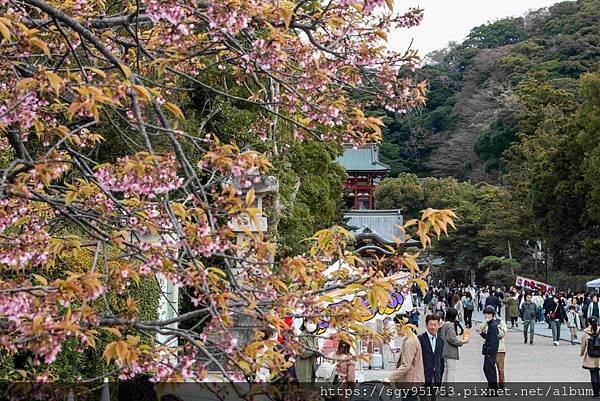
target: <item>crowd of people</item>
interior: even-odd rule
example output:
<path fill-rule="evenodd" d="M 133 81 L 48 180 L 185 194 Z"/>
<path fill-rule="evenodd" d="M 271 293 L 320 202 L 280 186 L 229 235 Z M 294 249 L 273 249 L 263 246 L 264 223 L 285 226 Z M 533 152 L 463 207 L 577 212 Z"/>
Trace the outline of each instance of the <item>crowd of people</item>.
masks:
<path fill-rule="evenodd" d="M 572 345 L 578 337 L 578 331 L 583 331 L 590 316 L 600 320 L 600 303 L 598 294 L 565 292 L 549 292 L 543 293 L 537 290 L 529 290 L 515 287 L 505 288 L 499 288 L 487 286 L 480 287 L 470 286 L 449 287 L 437 286 L 431 288 L 423 298 L 416 296 L 417 302 L 423 302 L 432 313 L 444 311 L 449 307 L 454 307 L 459 313 L 456 324 L 460 335 L 463 324 L 470 328 L 472 324 L 472 315 L 474 310 L 483 311 L 485 307 L 490 306 L 494 308 L 499 317 L 504 310 L 504 319 L 511 328 L 519 328 L 519 318 L 523 325 L 524 342 L 528 342 L 533 345 L 535 330 L 535 322 L 545 322 L 552 331 L 552 341 L 555 346 L 560 345 L 561 325 L 566 324 L 570 332 Z"/>
<path fill-rule="evenodd" d="M 598 324 L 600 317 L 600 306 L 597 294 L 562 292 L 551 292 L 543 293 L 515 287 L 499 288 L 488 286 L 438 286 L 430 287 L 425 295 L 413 288 L 413 297 L 406 296 L 405 307 L 393 318 L 384 321 L 397 328 L 412 323 L 415 330 L 397 330 L 397 336 L 402 338 L 396 365 L 388 379 L 389 383 L 399 383 L 429 387 L 446 386 L 456 381 L 460 348 L 469 343 L 470 336 L 474 323 L 472 318 L 475 311 L 482 311 L 483 321 L 476 325 L 475 332 L 484 339 L 481 352 L 483 356 L 483 372 L 490 388 L 503 388 L 505 380 L 506 335 L 510 327 L 517 330 L 522 323 L 524 343 L 534 344 L 536 323 L 543 322 L 552 330 L 553 345 L 559 345 L 561 325 L 566 324 L 569 329 L 572 343 L 580 336 L 581 344 L 582 368 L 589 370 L 595 398 L 600 398 L 600 344 Z M 351 387 L 356 384 L 356 357 L 352 356 L 349 345 L 341 340 L 333 358 L 337 362 L 339 385 Z M 418 335 L 419 308 L 423 309 L 425 326 L 423 332 Z M 312 379 L 305 375 L 306 380 Z"/>
<path fill-rule="evenodd" d="M 560 344 L 561 325 L 566 324 L 569 329 L 571 344 L 575 345 L 575 341 L 578 337 L 578 332 L 582 332 L 580 355 L 583 359 L 582 367 L 590 372 L 594 398 L 600 398 L 600 342 L 598 324 L 600 317 L 600 303 L 598 294 L 551 291 L 545 292 L 514 287 L 506 288 L 467 286 L 461 285 L 457 287 L 433 286 L 422 299 L 415 291 L 415 300 L 429 310 L 428 318 L 450 316 L 439 333 L 446 335 L 449 329 L 448 323 L 452 324 L 454 332 L 457 336 L 463 333 L 463 323 L 467 329 L 472 327 L 472 315 L 475 308 L 483 313 L 483 320 L 476 330 L 484 339 L 482 353 L 484 357 L 483 370 L 490 388 L 504 387 L 505 378 L 504 364 L 506 352 L 505 338 L 509 323 L 511 328 L 519 328 L 519 318 L 523 325 L 523 339 L 525 344 L 534 344 L 536 322 L 545 322 L 552 331 L 552 340 L 555 347 Z M 444 357 L 441 370 L 447 369 L 449 374 L 443 377 L 455 377 L 452 373 L 455 369 Z M 454 343 L 445 341 L 443 346 L 450 347 L 463 346 L 458 342 Z M 503 310 L 504 319 L 500 316 Z"/>

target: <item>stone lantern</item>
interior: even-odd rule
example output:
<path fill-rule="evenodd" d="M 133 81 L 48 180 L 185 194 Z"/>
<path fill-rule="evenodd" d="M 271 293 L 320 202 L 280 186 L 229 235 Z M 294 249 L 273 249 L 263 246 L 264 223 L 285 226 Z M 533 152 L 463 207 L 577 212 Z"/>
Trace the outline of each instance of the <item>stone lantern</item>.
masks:
<path fill-rule="evenodd" d="M 245 195 L 249 190 L 254 189 L 255 194 L 254 207 L 259 210 L 253 222 L 248 215 L 241 214 L 238 220 L 230 223 L 229 226 L 236 235 L 236 246 L 241 249 L 248 232 L 255 234 L 261 232 L 266 232 L 268 228 L 268 223 L 267 218 L 263 213 L 263 198 L 270 194 L 276 193 L 279 189 L 279 184 L 276 178 L 272 176 L 256 176 L 246 176 L 236 177 L 227 182 L 235 187 L 240 194 Z M 241 184 L 248 181 L 253 184 L 249 187 Z"/>

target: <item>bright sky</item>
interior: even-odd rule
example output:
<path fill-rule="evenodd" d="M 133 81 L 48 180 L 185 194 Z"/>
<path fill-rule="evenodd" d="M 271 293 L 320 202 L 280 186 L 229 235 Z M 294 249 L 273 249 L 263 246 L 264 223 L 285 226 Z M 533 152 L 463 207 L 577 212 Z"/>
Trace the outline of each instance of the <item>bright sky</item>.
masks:
<path fill-rule="evenodd" d="M 487 22 L 510 16 L 521 16 L 528 11 L 552 5 L 560 1 L 554 0 L 395 0 L 395 10 L 403 12 L 409 8 L 418 6 L 424 10 L 424 19 L 420 26 L 409 29 L 403 29 L 393 33 L 390 38 L 390 46 L 396 50 L 405 50 L 414 37 L 413 49 L 417 49 L 422 57 L 431 51 L 443 48 L 451 41 L 460 41 L 465 38 L 471 29 Z"/>

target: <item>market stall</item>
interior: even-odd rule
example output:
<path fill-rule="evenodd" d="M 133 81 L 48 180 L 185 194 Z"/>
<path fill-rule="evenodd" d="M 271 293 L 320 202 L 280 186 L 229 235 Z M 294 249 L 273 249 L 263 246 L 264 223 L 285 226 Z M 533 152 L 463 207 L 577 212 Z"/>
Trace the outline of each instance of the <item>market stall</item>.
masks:
<path fill-rule="evenodd" d="M 591 288 L 600 289 L 600 278 L 593 280 L 586 283 L 587 288 Z"/>
<path fill-rule="evenodd" d="M 383 333 L 387 321 L 393 321 L 394 316 L 399 313 L 405 301 L 411 295 L 405 296 L 401 290 L 406 286 L 409 276 L 409 272 L 400 272 L 386 278 L 395 286 L 390 292 L 390 300 L 387 305 L 374 308 L 370 306 L 365 292 L 360 291 L 349 294 L 343 288 L 330 291 L 326 294 L 332 301 L 327 304 L 334 306 L 344 302 L 352 302 L 358 297 L 362 299 L 362 303 L 369 309 L 370 315 L 363 319 L 364 324 L 374 332 Z M 360 353 L 370 355 L 369 360 L 359 364 L 359 371 L 367 368 L 384 369 L 386 364 L 392 363 L 394 356 L 391 351 L 394 345 L 386 344 L 382 341 L 367 335 L 360 338 L 358 349 Z M 317 324 L 317 330 L 313 333 L 320 336 L 319 346 L 325 356 L 332 356 L 337 348 L 337 343 L 334 339 L 336 331 L 330 327 L 327 318 Z M 326 272 L 327 277 L 336 277 L 340 269 L 347 270 L 348 275 L 357 274 L 357 270 L 343 262 L 335 262 Z"/>

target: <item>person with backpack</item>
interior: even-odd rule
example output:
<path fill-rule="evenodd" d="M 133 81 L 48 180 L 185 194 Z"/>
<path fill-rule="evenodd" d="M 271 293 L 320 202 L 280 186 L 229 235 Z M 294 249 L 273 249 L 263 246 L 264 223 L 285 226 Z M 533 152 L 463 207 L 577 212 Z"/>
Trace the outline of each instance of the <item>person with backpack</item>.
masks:
<path fill-rule="evenodd" d="M 511 291 L 505 299 L 500 302 L 505 305 L 506 312 L 505 313 L 505 320 L 511 322 L 511 327 L 513 328 L 516 326 L 518 329 L 518 325 L 519 309 L 517 300 L 515 297 L 515 293 Z"/>
<path fill-rule="evenodd" d="M 472 328 L 472 317 L 475 307 L 475 302 L 474 302 L 472 294 L 468 291 L 465 295 L 465 299 L 463 301 L 464 315 L 465 325 L 468 329 Z"/>
<path fill-rule="evenodd" d="M 583 357 L 582 368 L 590 371 L 591 381 L 593 391 L 593 398 L 598 399 L 600 398 L 600 333 L 598 327 L 598 320 L 594 317 L 590 317 L 588 320 L 588 326 L 584 331 L 583 338 L 581 344 L 580 356 Z"/>
<path fill-rule="evenodd" d="M 544 311 L 543 307 L 544 299 L 539 292 L 536 291 L 532 297 L 532 301 L 536 306 L 536 321 L 541 322 L 545 321 L 544 320 Z"/>

